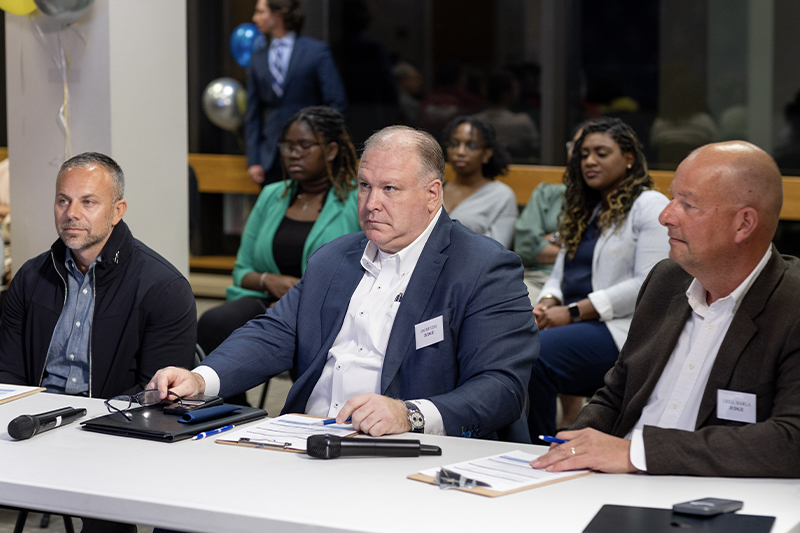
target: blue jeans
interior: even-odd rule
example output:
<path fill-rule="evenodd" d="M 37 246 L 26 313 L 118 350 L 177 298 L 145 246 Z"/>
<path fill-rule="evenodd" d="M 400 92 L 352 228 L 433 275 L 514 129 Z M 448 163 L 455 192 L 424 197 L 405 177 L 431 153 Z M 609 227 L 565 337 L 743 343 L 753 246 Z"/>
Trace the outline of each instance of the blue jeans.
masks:
<path fill-rule="evenodd" d="M 587 321 L 544 330 L 540 332 L 540 355 L 533 367 L 528 390 L 530 403 L 529 407 L 528 422 L 531 438 L 534 444 L 539 443 L 537 435 L 554 435 L 556 430 L 556 403 L 558 394 L 572 394 L 602 387 L 605 374 L 612 368 L 620 354 L 605 323 L 598 321 Z"/>

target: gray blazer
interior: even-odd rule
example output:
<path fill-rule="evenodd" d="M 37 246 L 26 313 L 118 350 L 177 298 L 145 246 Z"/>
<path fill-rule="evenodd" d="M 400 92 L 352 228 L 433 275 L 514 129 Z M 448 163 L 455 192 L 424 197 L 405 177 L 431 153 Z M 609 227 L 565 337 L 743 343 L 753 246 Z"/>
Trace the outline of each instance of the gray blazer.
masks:
<path fill-rule="evenodd" d="M 773 245 L 773 255 L 744 298 L 723 341 L 715 361 L 702 399 L 694 432 L 645 426 L 643 433 L 648 472 L 654 474 L 754 477 L 800 477 L 800 313 L 796 312 L 800 289 L 800 259 L 780 255 Z M 606 376 L 605 385 L 582 411 L 572 429 L 591 427 L 619 437 L 627 435 L 637 422 L 671 355 L 691 311 L 685 293 L 693 278 L 669 259 L 656 266 L 643 284 L 627 341 L 614 368 Z M 718 388 L 756 394 L 756 423 L 752 424 L 717 419 L 716 410 Z"/>

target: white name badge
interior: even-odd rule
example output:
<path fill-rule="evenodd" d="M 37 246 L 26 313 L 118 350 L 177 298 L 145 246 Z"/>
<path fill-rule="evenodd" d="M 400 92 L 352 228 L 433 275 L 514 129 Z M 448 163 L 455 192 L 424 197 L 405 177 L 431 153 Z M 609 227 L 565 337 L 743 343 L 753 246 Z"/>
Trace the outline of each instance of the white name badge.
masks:
<path fill-rule="evenodd" d="M 717 408 L 717 418 L 727 420 L 749 423 L 756 423 L 756 395 L 754 394 L 718 389 Z"/>
<path fill-rule="evenodd" d="M 442 315 L 418 324 L 414 326 L 415 330 L 416 348 L 417 350 L 434 344 L 440 342 L 444 339 L 443 324 L 443 316 Z"/>

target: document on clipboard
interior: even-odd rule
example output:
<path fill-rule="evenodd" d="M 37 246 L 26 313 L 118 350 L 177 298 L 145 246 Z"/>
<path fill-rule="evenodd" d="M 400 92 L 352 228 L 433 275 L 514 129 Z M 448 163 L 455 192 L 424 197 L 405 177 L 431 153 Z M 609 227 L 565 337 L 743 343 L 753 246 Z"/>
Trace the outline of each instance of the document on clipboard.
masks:
<path fill-rule="evenodd" d="M 326 419 L 300 414 L 287 414 L 271 419 L 265 419 L 256 424 L 234 431 L 228 432 L 216 440 L 217 443 L 300 453 L 306 453 L 306 441 L 309 436 L 320 434 L 329 434 L 344 437 L 354 436 L 356 432 L 351 424 L 340 425 L 334 424 L 323 425 L 319 422 Z"/>
<path fill-rule="evenodd" d="M 445 466 L 444 468 L 451 473 L 458 474 L 475 481 L 479 485 L 474 488 L 467 488 L 451 487 L 455 489 L 491 497 L 501 496 L 591 474 L 590 470 L 577 470 L 565 472 L 549 472 L 531 467 L 530 462 L 539 456 L 519 451 L 513 451 Z M 408 476 L 409 479 L 437 484 L 436 479 L 439 468 L 432 468 Z"/>
<path fill-rule="evenodd" d="M 23 386 L 0 383 L 0 404 L 6 403 L 11 401 L 31 395 L 45 390 L 46 389 L 41 387 Z"/>

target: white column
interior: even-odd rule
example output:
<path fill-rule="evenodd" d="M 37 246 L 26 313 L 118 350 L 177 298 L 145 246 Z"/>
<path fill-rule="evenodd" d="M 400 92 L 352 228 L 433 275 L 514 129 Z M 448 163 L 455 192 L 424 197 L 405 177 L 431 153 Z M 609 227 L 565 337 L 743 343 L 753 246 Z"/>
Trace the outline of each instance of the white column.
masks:
<path fill-rule="evenodd" d="M 188 270 L 186 9 L 185 0 L 96 0 L 89 14 L 61 37 L 68 58 L 69 124 L 72 156 L 88 150 L 106 153 L 119 163 L 125 173 L 128 210 L 124 219 L 136 237 L 158 252 L 187 276 Z M 56 237 L 52 210 L 57 169 L 64 160 L 65 135 L 58 122 L 58 111 L 64 100 L 64 87 L 53 59 L 58 57 L 58 33 L 45 33 L 42 40 L 31 17 L 5 14 L 8 126 L 12 213 L 12 254 L 15 271 L 28 259 L 48 249 Z"/>

